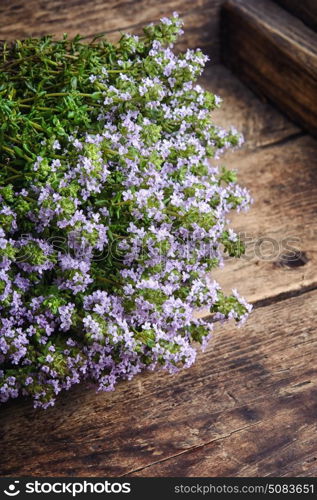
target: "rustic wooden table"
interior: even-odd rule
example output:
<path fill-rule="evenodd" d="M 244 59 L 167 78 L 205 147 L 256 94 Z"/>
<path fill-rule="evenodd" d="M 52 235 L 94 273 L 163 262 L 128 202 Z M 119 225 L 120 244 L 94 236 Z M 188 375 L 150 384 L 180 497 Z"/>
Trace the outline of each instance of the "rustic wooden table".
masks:
<path fill-rule="evenodd" d="M 174 376 L 163 373 L 148 373 L 120 385 L 114 393 L 96 394 L 93 389 L 80 387 L 62 396 L 54 408 L 44 411 L 32 409 L 31 402 L 16 401 L 3 406 L 0 415 L 0 471 L 2 475 L 69 476 L 315 476 L 317 472 L 317 378 L 316 364 L 317 344 L 317 245 L 316 241 L 317 185 L 317 141 L 299 129 L 268 104 L 258 99 L 223 66 L 215 65 L 206 71 L 203 84 L 224 98 L 223 108 L 215 114 L 215 121 L 224 125 L 233 124 L 245 134 L 246 144 L 240 152 L 228 155 L 223 161 L 239 170 L 240 181 L 251 189 L 255 201 L 249 213 L 232 217 L 233 225 L 253 238 L 248 245 L 248 258 L 228 261 L 227 266 L 215 276 L 227 288 L 236 286 L 256 307 L 245 327 L 238 329 L 233 325 L 219 326 L 207 350 L 200 355 L 195 366 Z M 296 259 L 282 258 L 287 244 L 297 248 Z M 23 35 L 23 19 L 13 36 L 19 32 Z"/>

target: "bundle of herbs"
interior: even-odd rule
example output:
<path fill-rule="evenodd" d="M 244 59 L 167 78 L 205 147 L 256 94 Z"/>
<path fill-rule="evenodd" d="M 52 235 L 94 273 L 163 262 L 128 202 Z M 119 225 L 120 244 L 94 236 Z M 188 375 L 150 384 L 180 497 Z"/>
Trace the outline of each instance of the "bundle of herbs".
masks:
<path fill-rule="evenodd" d="M 250 201 L 248 192 L 237 185 L 235 172 L 215 165 L 219 155 L 229 147 L 239 146 L 241 139 L 234 129 L 226 131 L 212 123 L 211 114 L 221 100 L 195 83 L 208 59 L 199 49 L 175 55 L 171 48 L 183 25 L 176 14 L 156 25 L 147 26 L 142 36 L 123 35 L 115 46 L 102 37 L 85 44 L 80 37 L 55 41 L 51 37 L 23 40 L 1 47 L 0 108 L 0 402 L 22 395 L 32 396 L 35 406 L 46 407 L 53 404 L 59 392 L 85 380 L 91 380 L 102 390 L 112 390 L 118 380 L 131 378 L 142 370 L 161 367 L 173 372 L 194 362 L 198 344 L 207 345 L 213 323 L 194 314 L 199 308 L 208 309 L 215 319 L 243 321 L 251 308 L 235 290 L 227 297 L 209 273 L 223 263 L 224 253 L 240 256 L 244 247 L 227 222 L 227 213 L 247 207 Z"/>

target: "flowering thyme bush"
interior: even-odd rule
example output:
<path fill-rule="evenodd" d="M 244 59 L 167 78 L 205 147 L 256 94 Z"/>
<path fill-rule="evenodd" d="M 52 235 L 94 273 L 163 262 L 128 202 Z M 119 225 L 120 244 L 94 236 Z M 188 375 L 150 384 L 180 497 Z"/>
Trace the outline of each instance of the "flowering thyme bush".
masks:
<path fill-rule="evenodd" d="M 36 406 L 47 407 L 53 404 L 58 393 L 85 379 L 96 382 L 100 390 L 112 390 L 118 380 L 131 378 L 144 369 L 162 367 L 171 372 L 194 363 L 197 343 L 205 345 L 211 333 L 211 321 L 195 318 L 194 310 L 207 307 L 214 318 L 243 320 L 251 307 L 236 293 L 226 297 L 219 285 L 205 274 L 222 263 L 224 251 L 237 256 L 243 252 L 243 246 L 234 232 L 227 227 L 226 217 L 229 211 L 246 207 L 250 200 L 247 192 L 237 185 L 235 172 L 210 165 L 208 158 L 217 158 L 226 148 L 239 145 L 240 139 L 234 129 L 227 132 L 212 123 L 210 112 L 219 105 L 219 98 L 203 90 L 195 81 L 201 74 L 207 58 L 198 50 L 175 55 L 171 47 L 181 29 L 181 22 L 175 14 L 171 19 L 162 19 L 160 24 L 146 27 L 142 37 L 123 35 L 117 46 L 99 38 L 86 45 L 80 39 L 52 41 L 50 37 L 27 40 L 3 47 L 0 95 L 1 134 L 0 219 L 0 402 L 21 394 L 33 396 Z"/>

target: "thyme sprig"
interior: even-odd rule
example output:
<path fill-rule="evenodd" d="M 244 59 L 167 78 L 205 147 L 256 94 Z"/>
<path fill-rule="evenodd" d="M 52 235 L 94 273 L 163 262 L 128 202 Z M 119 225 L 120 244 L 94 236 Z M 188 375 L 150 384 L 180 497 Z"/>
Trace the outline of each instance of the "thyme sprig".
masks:
<path fill-rule="evenodd" d="M 209 163 L 228 148 L 240 144 L 241 138 L 235 129 L 224 130 L 213 123 L 211 113 L 220 103 L 220 99 L 195 84 L 208 58 L 198 50 L 175 55 L 171 47 L 183 25 L 175 14 L 171 19 L 163 18 L 159 24 L 146 26 L 141 37 L 124 34 L 116 45 L 99 36 L 88 42 L 79 37 L 56 40 L 49 36 L 2 44 L 0 55 L 0 403 L 21 394 L 33 397 L 35 406 L 45 407 L 54 404 L 56 394 L 87 378 L 94 381 L 100 390 L 112 390 L 118 380 L 130 378 L 146 368 L 162 367 L 172 372 L 192 364 L 196 354 L 195 341 L 205 345 L 210 335 L 211 323 L 194 315 L 196 308 L 208 309 L 214 318 L 244 320 L 251 308 L 234 289 L 228 297 L 207 273 L 222 263 L 224 253 L 239 257 L 244 251 L 243 244 L 228 225 L 227 215 L 231 210 L 247 208 L 250 198 L 248 192 L 237 185 L 236 172 Z"/>

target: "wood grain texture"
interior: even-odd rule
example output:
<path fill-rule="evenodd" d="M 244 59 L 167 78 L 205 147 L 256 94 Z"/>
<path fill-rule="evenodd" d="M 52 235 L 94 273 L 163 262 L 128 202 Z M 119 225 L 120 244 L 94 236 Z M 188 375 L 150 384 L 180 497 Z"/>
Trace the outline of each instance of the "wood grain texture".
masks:
<path fill-rule="evenodd" d="M 211 90 L 223 97 L 223 106 L 214 115 L 215 122 L 227 127 L 234 123 L 245 135 L 245 145 L 241 151 L 232 153 L 223 158 L 223 163 L 238 170 L 240 183 L 247 186 L 255 200 L 251 210 L 245 214 L 235 214 L 230 217 L 232 225 L 238 232 L 247 233 L 247 249 L 246 256 L 241 259 L 228 259 L 225 268 L 212 273 L 228 293 L 234 282 L 241 292 L 254 302 L 268 299 L 279 295 L 317 286 L 317 227 L 315 221 L 315 216 L 317 209 L 317 141 L 308 135 L 303 134 L 284 117 L 265 102 L 260 102 L 253 93 L 221 66 L 216 69 L 211 66 L 206 72 L 202 83 Z M 291 261 L 287 245 L 292 246 L 297 253 Z"/>
<path fill-rule="evenodd" d="M 78 389 L 62 397 L 55 408 L 42 412 L 31 409 L 29 405 L 11 404 L 1 413 L 1 474 L 6 475 L 31 475 L 118 476 L 132 474 L 142 476 L 207 476 L 310 475 L 314 473 L 317 441 L 316 410 L 316 392 L 317 375 L 315 362 L 317 351 L 317 333 L 315 325 L 317 310 L 317 291 L 257 309 L 245 328 L 237 329 L 231 325 L 219 327 L 212 343 L 193 368 L 172 377 L 159 373 L 143 375 L 130 382 L 120 384 L 115 393 L 95 395 L 91 390 Z"/>
<path fill-rule="evenodd" d="M 299 18 L 308 26 L 316 31 L 317 31 L 317 4 L 316 0 L 275 0 L 277 3 L 293 14 Z"/>
<path fill-rule="evenodd" d="M 253 151 L 246 150 L 226 159 L 228 163 L 239 170 L 241 182 L 249 188 L 255 199 L 253 206 L 247 214 L 231 216 L 232 225 L 239 232 L 247 234 L 246 255 L 240 260 L 229 259 L 225 271 L 220 270 L 213 274 L 229 293 L 233 282 L 238 283 L 238 289 L 254 302 L 297 290 L 308 289 L 317 285 L 317 247 L 316 243 L 317 231 L 315 221 L 317 205 L 314 200 L 317 199 L 317 176 L 316 163 L 317 151 L 316 142 L 309 137 L 305 136 L 285 143 Z M 250 273 L 253 278 L 249 279 Z"/>
<path fill-rule="evenodd" d="M 243 80 L 255 90 L 265 95 L 300 125 L 317 136 L 317 34 L 310 30 L 299 20 L 270 0 L 229 0 L 224 6 L 222 13 L 222 44 L 224 60 Z"/>
<path fill-rule="evenodd" d="M 252 150 L 261 147 L 263 148 L 282 141 L 286 141 L 300 133 L 301 129 L 279 112 L 270 104 L 266 98 L 261 99 L 244 85 L 229 69 L 222 65 L 216 65 L 212 64 L 206 68 L 200 82 L 200 84 L 221 97 L 222 101 L 220 109 L 213 112 L 214 121 L 221 126 L 228 128 L 234 125 L 245 138 L 245 147 Z"/>
<path fill-rule="evenodd" d="M 120 31 L 128 31 L 134 33 L 139 33 L 145 24 L 157 21 L 162 17 L 171 15 L 174 11 L 178 11 L 185 21 L 185 32 L 177 45 L 179 49 L 200 47 L 210 54 L 215 60 L 219 59 L 219 15 L 220 7 L 224 0 L 195 0 L 194 4 L 189 0 L 163 0 L 159 2 L 155 0 L 92 0 L 88 2 L 84 0 L 24 0 L 2 0 L 0 4 L 0 39 L 11 39 L 50 34 L 59 37 L 66 31 L 71 37 L 79 33 L 83 35 L 90 36 L 100 32 L 105 32 L 110 40 L 115 41 L 120 37 Z"/>
<path fill-rule="evenodd" d="M 236 286 L 259 304 L 245 327 L 238 329 L 232 325 L 216 326 L 215 335 L 206 352 L 200 355 L 195 366 L 172 377 L 164 373 L 148 373 L 120 385 L 113 394 L 95 394 L 94 389 L 79 387 L 61 396 L 55 407 L 46 411 L 33 410 L 30 402 L 17 401 L 5 405 L 0 414 L 0 474 L 10 476 L 119 476 L 123 475 L 154 476 L 250 476 L 315 475 L 316 469 L 316 382 L 317 330 L 315 324 L 317 309 L 317 291 L 301 293 L 316 286 L 316 238 L 309 233 L 315 228 L 316 202 L 316 141 L 307 135 L 296 137 L 298 130 L 268 104 L 260 101 L 227 70 L 222 67 L 212 67 L 207 73 L 203 83 L 224 98 L 223 108 L 214 117 L 225 126 L 232 122 L 244 131 L 247 143 L 245 149 L 227 159 L 226 163 L 239 167 L 241 182 L 249 185 L 256 200 L 250 213 L 233 219 L 235 225 L 260 235 L 276 231 L 279 239 L 289 231 L 300 235 L 301 247 L 309 259 L 302 265 L 290 267 L 275 261 L 246 261 L 239 264 L 229 263 L 218 276 L 226 286 Z M 286 295 L 298 294 L 283 301 Z M 277 298 L 280 289 L 284 295 Z"/>

